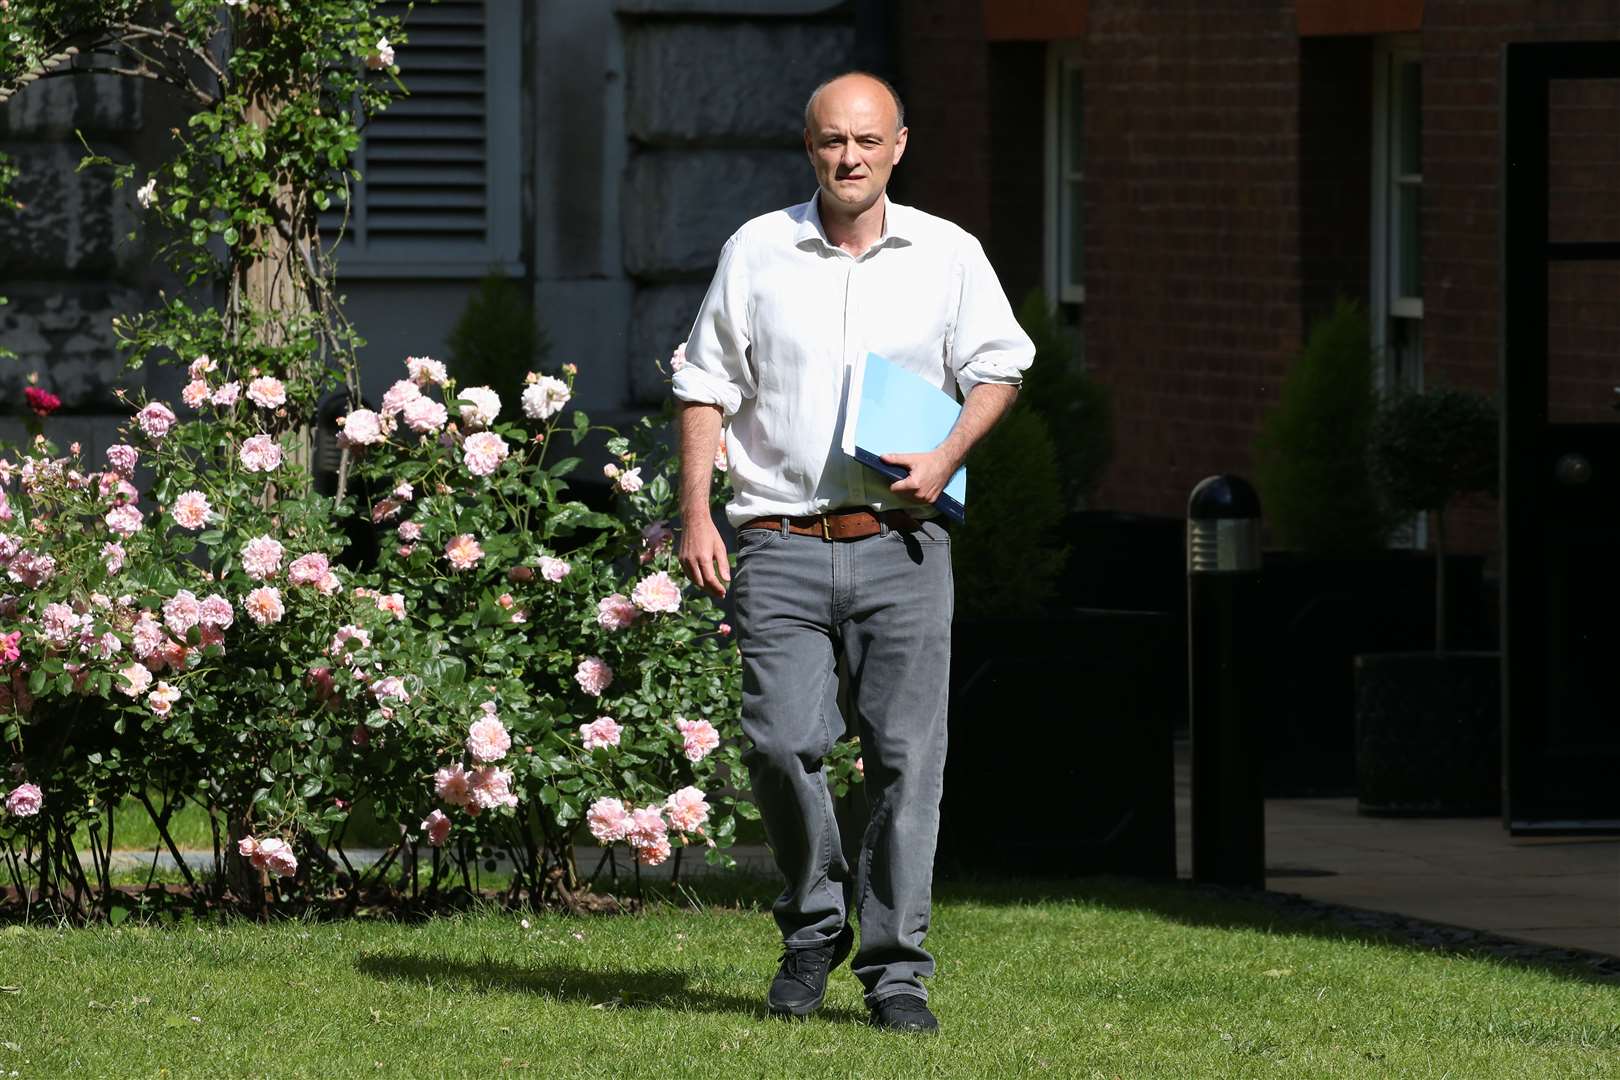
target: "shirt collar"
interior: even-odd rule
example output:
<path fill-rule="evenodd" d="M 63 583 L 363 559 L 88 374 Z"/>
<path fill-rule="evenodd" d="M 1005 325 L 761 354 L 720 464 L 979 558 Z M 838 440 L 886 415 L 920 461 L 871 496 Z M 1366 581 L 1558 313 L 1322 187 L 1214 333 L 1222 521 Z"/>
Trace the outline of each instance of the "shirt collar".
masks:
<path fill-rule="evenodd" d="M 869 252 L 891 244 L 908 245 L 912 242 L 911 236 L 909 208 L 893 202 L 885 193 L 883 197 L 885 206 L 883 230 L 878 241 L 869 248 Z M 795 247 L 809 241 L 815 241 L 832 250 L 837 247 L 828 240 L 819 211 L 819 190 L 809 201 L 796 229 L 794 240 Z"/>

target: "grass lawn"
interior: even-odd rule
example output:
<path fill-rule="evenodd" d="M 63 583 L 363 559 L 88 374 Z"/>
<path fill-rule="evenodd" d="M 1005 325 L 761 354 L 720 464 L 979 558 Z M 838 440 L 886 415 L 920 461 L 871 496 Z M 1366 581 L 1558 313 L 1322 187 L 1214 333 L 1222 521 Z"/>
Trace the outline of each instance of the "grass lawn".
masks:
<path fill-rule="evenodd" d="M 1067 886 L 942 886 L 930 940 L 940 964 L 931 992 L 945 1030 L 938 1038 L 881 1034 L 864 1027 L 859 987 L 846 968 L 835 972 L 827 1006 L 807 1023 L 776 1022 L 763 1013 L 762 996 L 776 959 L 765 883 L 703 883 L 704 909 L 654 904 L 642 915 L 574 918 L 489 912 L 411 924 L 369 921 L 64 930 L 10 925 L 0 933 L 0 1076 L 440 1076 L 518 1073 L 556 1077 L 1361 1077 L 1610 1078 L 1620 1073 L 1620 986 L 1590 981 L 1575 972 L 1517 966 L 1481 957 L 1437 954 L 1306 924 L 1279 924 L 1272 909 L 1175 887 L 1086 879 Z"/>

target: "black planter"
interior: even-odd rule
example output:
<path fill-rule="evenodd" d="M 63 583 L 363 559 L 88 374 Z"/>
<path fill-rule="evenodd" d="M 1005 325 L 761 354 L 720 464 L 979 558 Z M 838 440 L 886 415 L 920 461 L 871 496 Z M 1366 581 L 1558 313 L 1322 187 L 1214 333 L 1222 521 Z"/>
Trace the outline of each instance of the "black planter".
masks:
<path fill-rule="evenodd" d="M 1356 792 L 1354 657 L 1363 654 L 1420 650 L 1434 643 L 1434 559 L 1428 552 L 1386 550 L 1359 557 L 1328 558 L 1289 552 L 1266 552 L 1261 587 L 1265 638 L 1255 646 L 1264 649 L 1268 700 L 1264 720 L 1265 784 L 1267 797 L 1346 795 Z M 1458 649 L 1492 649 L 1498 647 L 1485 604 L 1482 557 L 1464 555 L 1447 557 L 1450 641 Z"/>
<path fill-rule="evenodd" d="M 1356 658 L 1356 726 L 1358 809 L 1363 814 L 1425 816 L 1485 816 L 1499 814 L 1501 791 L 1501 655 L 1494 652 L 1429 652 L 1363 655 Z"/>
<path fill-rule="evenodd" d="M 1170 615 L 1136 612 L 1077 611 L 1040 619 L 959 619 L 954 629 L 949 741 L 937 866 L 942 874 L 1008 873 L 1064 876 L 1103 872 L 1165 877 L 1175 876 L 1174 793 L 1169 675 L 1185 664 L 1185 647 Z"/>

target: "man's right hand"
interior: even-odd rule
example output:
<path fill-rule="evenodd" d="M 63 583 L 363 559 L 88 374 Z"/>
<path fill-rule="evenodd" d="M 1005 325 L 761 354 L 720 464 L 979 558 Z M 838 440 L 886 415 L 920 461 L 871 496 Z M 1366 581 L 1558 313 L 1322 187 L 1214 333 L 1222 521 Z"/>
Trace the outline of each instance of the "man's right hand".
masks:
<path fill-rule="evenodd" d="M 706 512 L 685 515 L 681 536 L 679 556 L 683 568 L 689 579 L 717 599 L 723 598 L 730 580 L 728 553 L 719 532 Z"/>

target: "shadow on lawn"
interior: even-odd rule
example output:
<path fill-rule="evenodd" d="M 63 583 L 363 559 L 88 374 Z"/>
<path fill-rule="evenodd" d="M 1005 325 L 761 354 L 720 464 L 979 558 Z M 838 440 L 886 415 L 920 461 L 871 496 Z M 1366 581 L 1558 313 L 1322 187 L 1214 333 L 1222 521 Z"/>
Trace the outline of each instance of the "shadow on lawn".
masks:
<path fill-rule="evenodd" d="M 474 992 L 493 990 L 526 993 L 609 1008 L 662 1009 L 734 1013 L 762 1020 L 772 1019 L 763 1002 L 763 982 L 759 995 L 739 996 L 691 987 L 691 973 L 673 969 L 621 971 L 564 966 L 527 966 L 501 961 L 481 961 L 477 964 L 407 953 L 379 953 L 362 956 L 355 962 L 358 970 L 375 978 L 411 982 Z M 817 1019 L 863 1024 L 866 1016 L 847 1007 L 827 1005 L 816 1013 Z"/>
<path fill-rule="evenodd" d="M 1620 987 L 1620 958 L 1579 950 L 1521 942 L 1483 931 L 1445 925 L 1407 916 L 1338 906 L 1284 893 L 1196 885 L 1186 881 L 1142 881 L 1102 876 L 1062 880 L 955 878 L 936 886 L 936 899 L 1010 906 L 1044 901 L 1091 903 L 1118 909 L 1143 912 L 1193 927 L 1251 930 L 1278 935 L 1299 935 L 1337 939 L 1353 938 L 1392 948 L 1451 955 L 1523 968 L 1581 982 Z"/>

